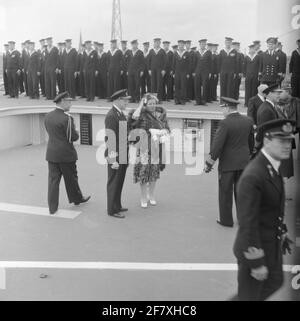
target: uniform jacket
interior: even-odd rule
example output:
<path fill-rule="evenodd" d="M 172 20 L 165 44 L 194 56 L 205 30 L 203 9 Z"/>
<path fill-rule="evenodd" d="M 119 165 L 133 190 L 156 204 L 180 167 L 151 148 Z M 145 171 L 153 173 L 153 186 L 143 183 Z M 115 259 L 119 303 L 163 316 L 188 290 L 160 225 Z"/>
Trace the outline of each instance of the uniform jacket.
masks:
<path fill-rule="evenodd" d="M 260 57 L 257 55 L 251 58 L 248 54 L 244 59 L 243 69 L 243 73 L 246 77 L 249 76 L 256 76 L 258 77 L 260 66 Z"/>
<path fill-rule="evenodd" d="M 107 53 L 103 52 L 100 58 L 100 55 L 98 51 L 97 60 L 97 70 L 101 73 L 99 74 L 103 73 L 101 74 L 107 74 L 108 66 L 108 64 Z"/>
<path fill-rule="evenodd" d="M 29 59 L 29 52 L 28 54 L 27 50 L 23 49 L 22 52 L 21 56 L 22 70 L 23 68 L 26 72 L 27 71 Z"/>
<path fill-rule="evenodd" d="M 58 69 L 62 71 L 64 71 L 65 62 L 66 56 L 66 52 L 64 49 L 63 51 L 59 51 L 58 56 Z"/>
<path fill-rule="evenodd" d="M 84 71 L 87 72 L 95 72 L 97 70 L 98 56 L 97 52 L 94 50 L 93 50 L 89 53 L 86 52 L 86 56 L 84 60 Z"/>
<path fill-rule="evenodd" d="M 45 50 L 38 49 L 37 51 L 39 56 L 41 68 L 42 73 L 43 72 L 45 65 L 45 54 L 46 56 Z"/>
<path fill-rule="evenodd" d="M 142 51 L 141 50 L 137 50 L 135 54 L 133 56 L 133 52 L 131 52 L 130 60 L 128 66 L 128 73 L 131 74 L 136 74 L 136 73 L 140 74 L 140 72 L 144 71 L 145 67 L 144 55 Z"/>
<path fill-rule="evenodd" d="M 125 115 L 121 113 L 114 107 L 112 107 L 106 116 L 105 121 L 105 129 L 114 132 L 115 142 L 114 138 L 110 137 L 110 133 L 106 132 L 106 139 L 105 137 L 106 145 L 105 156 L 107 160 L 110 164 L 114 163 L 115 161 L 123 163 L 127 162 L 128 158 L 128 142 L 127 121 Z M 122 142 L 119 136 L 120 128 L 126 129 L 126 134 L 121 136 Z M 120 155 L 123 157 L 120 159 Z"/>
<path fill-rule="evenodd" d="M 277 109 L 271 105 L 271 103 L 267 101 L 266 101 L 262 104 L 261 104 L 258 110 L 257 115 L 257 124 L 260 125 L 265 122 L 277 119 L 279 118 L 279 115 Z"/>
<path fill-rule="evenodd" d="M 52 71 L 57 69 L 59 65 L 59 52 L 57 48 L 58 47 L 52 47 L 52 48 L 49 52 L 48 48 L 46 49 L 45 54 L 45 70 L 50 70 Z"/>
<path fill-rule="evenodd" d="M 124 70 L 123 62 L 124 62 L 123 58 L 123 54 L 121 50 L 117 49 L 113 55 L 111 51 L 108 51 L 107 55 L 108 63 L 108 71 L 115 71 L 115 72 Z"/>
<path fill-rule="evenodd" d="M 220 62 L 219 55 L 217 54 L 212 53 L 212 69 L 211 71 L 212 75 L 216 75 L 220 73 Z"/>
<path fill-rule="evenodd" d="M 249 117 L 253 120 L 254 124 L 257 125 L 257 114 L 259 107 L 264 103 L 258 95 L 254 95 L 256 96 L 250 98 L 248 102 L 248 106 L 247 115 Z"/>
<path fill-rule="evenodd" d="M 166 54 L 167 55 L 167 59 L 166 72 L 169 73 L 172 71 L 173 71 L 173 64 L 174 54 L 173 52 L 169 50 Z"/>
<path fill-rule="evenodd" d="M 262 76 L 261 81 L 274 82 L 278 81 L 278 74 L 280 71 L 280 66 L 279 61 L 280 63 L 280 58 L 278 54 L 274 51 L 274 52 L 271 56 L 268 51 L 265 51 L 261 56 L 260 69 L 261 74 L 262 72 Z"/>
<path fill-rule="evenodd" d="M 246 167 L 250 159 L 250 156 L 253 150 L 254 146 L 253 121 L 249 118 L 238 113 L 231 113 L 224 120 L 220 121 L 218 130 L 214 139 L 213 142 L 210 154 L 212 159 L 215 160 L 219 159 L 219 172 L 242 170 Z"/>
<path fill-rule="evenodd" d="M 123 68 L 122 70 L 126 73 L 128 70 L 129 62 L 131 58 L 131 50 L 127 49 L 125 50 L 127 51 L 123 52 L 123 60 L 122 65 L 123 63 Z"/>
<path fill-rule="evenodd" d="M 238 52 L 237 54 L 238 56 L 238 73 L 243 73 L 244 67 L 244 63 L 245 57 L 243 53 Z"/>
<path fill-rule="evenodd" d="M 190 58 L 191 58 L 190 54 L 186 51 L 185 51 L 182 56 L 181 58 L 178 52 L 176 52 L 174 53 L 173 62 L 173 66 L 172 68 L 175 74 L 179 73 L 183 73 L 187 75 L 190 73 L 190 62 L 191 64 Z"/>
<path fill-rule="evenodd" d="M 77 52 L 75 48 L 72 48 L 69 52 L 65 51 L 64 68 L 66 70 L 70 70 L 74 72 L 79 71 L 77 64 L 77 56 L 78 56 Z"/>
<path fill-rule="evenodd" d="M 41 70 L 41 64 L 40 57 L 38 52 L 34 51 L 30 56 L 29 54 L 28 62 L 27 71 L 31 73 L 34 73 L 37 77 L 37 72 L 40 72 Z"/>
<path fill-rule="evenodd" d="M 294 50 L 292 54 L 289 66 L 289 72 L 295 74 L 300 75 L 300 52 L 298 50 Z"/>
<path fill-rule="evenodd" d="M 84 52 L 78 54 L 77 59 L 77 69 L 79 72 L 83 72 L 84 71 L 85 61 L 87 56 L 85 51 L 82 51 Z"/>
<path fill-rule="evenodd" d="M 258 249 L 263 249 L 269 260 L 267 261 L 276 260 L 278 253 L 278 249 L 280 245 L 281 230 L 283 230 L 284 207 L 285 199 L 284 187 L 282 177 L 276 173 L 271 164 L 264 155 L 260 152 L 256 158 L 250 163 L 244 171 L 239 181 L 237 191 L 237 215 L 239 227 L 234 246 L 234 252 L 238 260 L 244 262 L 251 268 L 256 268 L 266 264 L 265 255 L 256 259 L 247 259 L 243 253 L 248 251 L 248 247 L 254 247 Z"/>
<path fill-rule="evenodd" d="M 212 54 L 210 50 L 207 50 L 202 56 L 199 51 L 196 52 L 194 58 L 194 73 L 206 73 L 208 74 L 212 72 Z"/>
<path fill-rule="evenodd" d="M 7 70 L 14 71 L 20 70 L 22 69 L 21 56 L 19 51 L 15 50 L 10 53 L 8 53 L 7 58 Z"/>
<path fill-rule="evenodd" d="M 220 62 L 220 72 L 223 73 L 238 73 L 239 67 L 239 57 L 237 51 L 234 49 L 232 49 L 228 54 L 223 48 L 220 52 L 219 56 Z"/>
<path fill-rule="evenodd" d="M 157 53 L 153 50 L 155 49 L 151 49 L 149 53 L 148 68 L 150 70 L 157 70 L 159 71 L 166 70 L 167 66 L 167 56 L 165 51 L 161 48 L 160 49 Z"/>
<path fill-rule="evenodd" d="M 7 68 L 7 60 L 8 54 L 7 53 L 3 53 L 3 58 L 2 56 L 3 60 L 3 71 L 4 73 Z"/>
<path fill-rule="evenodd" d="M 45 126 L 49 136 L 49 139 L 47 147 L 46 158 L 47 161 L 57 163 L 66 163 L 73 162 L 77 160 L 77 153 L 72 143 L 80 138 L 75 128 L 74 121 L 72 117 L 65 114 L 63 110 L 57 108 L 46 115 L 45 122 Z M 68 129 L 68 123 L 72 124 L 71 125 L 71 142 L 69 142 Z M 69 116 L 71 121 L 69 123 Z"/>
<path fill-rule="evenodd" d="M 279 57 L 279 72 L 280 72 L 284 74 L 286 74 L 287 70 L 287 56 L 283 51 L 279 50 L 277 50 L 277 54 Z"/>

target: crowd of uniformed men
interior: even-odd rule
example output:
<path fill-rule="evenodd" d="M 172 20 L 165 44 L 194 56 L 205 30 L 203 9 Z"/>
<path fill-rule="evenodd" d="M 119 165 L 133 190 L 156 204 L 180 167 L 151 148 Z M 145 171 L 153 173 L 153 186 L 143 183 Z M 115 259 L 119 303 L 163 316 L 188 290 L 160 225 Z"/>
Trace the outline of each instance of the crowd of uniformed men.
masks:
<path fill-rule="evenodd" d="M 16 50 L 14 41 L 9 41 L 5 46 L 5 51 L 3 57 L 3 75 L 5 87 L 5 94 L 12 98 L 17 98 L 20 93 L 24 93 L 32 99 L 38 99 L 40 94 L 50 100 L 54 99 L 57 93 L 68 91 L 72 98 L 79 97 L 85 98 L 89 101 L 94 101 L 95 97 L 102 99 L 109 98 L 115 92 L 121 89 L 127 89 L 134 103 L 139 101 L 140 97 L 147 92 L 157 93 L 159 101 L 168 101 L 174 99 L 176 104 L 184 104 L 189 101 L 195 101 L 195 105 L 205 105 L 217 100 L 217 87 L 220 80 L 220 97 L 239 98 L 241 80 L 245 76 L 245 107 L 250 97 L 256 96 L 259 83 L 270 85 L 276 83 L 281 84 L 287 72 L 287 56 L 282 50 L 282 44 L 274 37 L 267 39 L 267 51 L 262 52 L 260 41 L 255 41 L 250 45 L 248 54 L 244 55 L 240 50 L 240 43 L 228 37 L 225 38 L 225 48 L 218 52 L 218 44 L 210 43 L 205 39 L 199 40 L 199 48 L 193 47 L 191 40 L 179 40 L 177 45 L 173 45 L 171 50 L 169 41 L 162 41 L 158 38 L 154 39 L 153 49 L 148 41 L 143 43 L 143 50 L 139 49 L 138 40 L 132 40 L 130 50 L 126 41 L 121 41 L 121 50 L 116 40 L 111 40 L 111 49 L 105 53 L 103 43 L 89 41 L 85 41 L 78 50 L 72 47 L 72 40 L 68 39 L 54 47 L 53 38 L 40 39 L 40 49 L 36 49 L 35 43 L 28 40 L 22 43 L 22 52 Z M 298 41 L 298 48 L 293 52 L 288 71 L 292 74 L 293 97 L 300 97 L 300 77 L 299 66 L 300 54 Z"/>

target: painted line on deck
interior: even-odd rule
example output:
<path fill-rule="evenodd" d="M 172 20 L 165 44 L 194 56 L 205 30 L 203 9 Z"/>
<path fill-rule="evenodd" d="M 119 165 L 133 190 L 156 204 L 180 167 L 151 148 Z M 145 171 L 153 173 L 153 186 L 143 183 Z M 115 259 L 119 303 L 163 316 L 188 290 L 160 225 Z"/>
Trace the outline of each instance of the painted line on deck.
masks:
<path fill-rule="evenodd" d="M 50 215 L 49 213 L 49 209 L 44 207 L 29 206 L 16 204 L 4 203 L 0 203 L 0 215 L 2 211 L 3 212 L 8 212 L 26 214 L 45 216 L 49 217 L 58 218 L 70 219 L 74 219 L 82 213 L 79 211 L 75 211 L 60 209 L 58 211 L 55 215 Z"/>

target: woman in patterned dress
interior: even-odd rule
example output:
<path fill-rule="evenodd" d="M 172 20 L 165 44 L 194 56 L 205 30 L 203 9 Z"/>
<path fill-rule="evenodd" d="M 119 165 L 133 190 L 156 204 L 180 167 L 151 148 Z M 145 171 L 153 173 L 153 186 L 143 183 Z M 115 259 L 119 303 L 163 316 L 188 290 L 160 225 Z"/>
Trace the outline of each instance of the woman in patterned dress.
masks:
<path fill-rule="evenodd" d="M 136 161 L 134 167 L 134 183 L 140 183 L 141 193 L 141 208 L 148 208 L 148 202 L 154 207 L 157 203 L 154 195 L 156 182 L 160 177 L 160 173 L 165 167 L 162 161 L 163 149 L 162 143 L 168 136 L 170 130 L 168 124 L 166 116 L 166 111 L 163 107 L 157 106 L 158 101 L 155 95 L 146 94 L 135 111 L 131 111 L 128 118 L 129 128 L 133 137 L 129 139 L 135 143 L 136 151 Z"/>

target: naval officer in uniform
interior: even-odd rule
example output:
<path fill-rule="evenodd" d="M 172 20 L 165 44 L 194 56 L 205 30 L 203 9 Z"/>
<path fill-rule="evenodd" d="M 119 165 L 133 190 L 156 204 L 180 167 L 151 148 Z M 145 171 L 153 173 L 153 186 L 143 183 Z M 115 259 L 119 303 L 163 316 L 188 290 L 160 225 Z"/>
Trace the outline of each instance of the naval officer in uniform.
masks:
<path fill-rule="evenodd" d="M 225 119 L 220 122 L 218 130 L 211 149 L 210 156 L 206 161 L 205 172 L 210 172 L 216 160 L 219 159 L 219 164 L 218 168 L 219 174 L 219 211 L 220 219 L 216 222 L 219 224 L 226 227 L 233 227 L 233 217 L 232 212 L 233 194 L 236 198 L 237 183 L 244 169 L 248 163 L 254 147 L 254 136 L 253 121 L 246 116 L 240 114 L 237 110 L 238 101 L 226 97 L 222 97 L 222 100 L 225 104 L 226 108 L 224 111 L 225 115 Z"/>
<path fill-rule="evenodd" d="M 124 111 L 131 97 L 127 95 L 127 90 L 123 89 L 114 93 L 110 98 L 113 102 L 113 106 L 106 116 L 105 120 L 106 138 L 105 137 L 106 144 L 105 157 L 107 161 L 108 178 L 107 183 L 107 211 L 108 215 L 117 218 L 125 218 L 124 214 L 128 209 L 122 207 L 121 202 L 121 195 L 128 165 L 128 145 L 127 120 Z"/>
<path fill-rule="evenodd" d="M 60 94 L 53 100 L 56 105 L 56 109 L 46 115 L 45 121 L 45 125 L 49 138 L 47 148 L 46 159 L 48 162 L 49 175 L 48 180 L 48 199 L 49 211 L 51 215 L 55 214 L 58 210 L 59 198 L 59 186 L 62 175 L 64 178 L 65 184 L 69 202 L 78 205 L 87 202 L 90 198 L 90 196 L 86 197 L 83 196 L 78 183 L 78 179 L 76 163 L 78 159 L 77 153 L 73 143 L 79 139 L 79 135 L 75 128 L 74 120 L 69 113 L 72 99 L 67 92 L 65 92 Z"/>
<path fill-rule="evenodd" d="M 283 282 L 282 253 L 291 252 L 290 245 L 292 243 L 287 234 L 287 227 L 284 223 L 284 214 L 285 196 L 283 179 L 280 172 L 280 162 L 290 157 L 293 135 L 294 122 L 286 119 L 268 121 L 259 127 L 256 139 L 262 143 L 263 147 L 256 158 L 245 169 L 239 181 L 237 196 L 237 214 L 239 227 L 234 246 L 234 253 L 238 262 L 238 294 L 235 299 L 242 301 L 256 301 L 265 300 L 280 288 Z"/>

